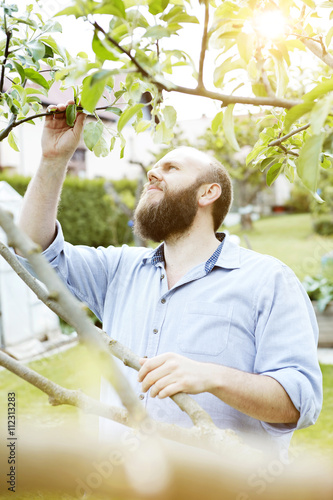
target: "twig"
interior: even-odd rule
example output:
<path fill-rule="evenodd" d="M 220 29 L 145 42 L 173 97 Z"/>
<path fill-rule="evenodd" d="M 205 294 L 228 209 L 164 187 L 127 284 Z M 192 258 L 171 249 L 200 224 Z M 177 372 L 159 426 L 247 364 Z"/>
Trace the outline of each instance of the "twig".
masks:
<path fill-rule="evenodd" d="M 67 316 L 71 318 L 69 323 L 74 327 L 78 334 L 80 339 L 89 346 L 102 363 L 102 368 L 106 379 L 110 381 L 115 388 L 124 406 L 128 409 L 130 417 L 137 423 L 147 418 L 146 413 L 126 378 L 120 371 L 117 366 L 105 343 L 97 333 L 95 327 L 89 319 L 85 312 L 85 308 L 69 291 L 46 260 L 41 254 L 41 249 L 26 235 L 15 226 L 12 215 L 0 208 L 0 224 L 6 232 L 9 245 L 19 249 L 21 253 L 28 259 L 32 267 L 38 276 L 48 288 L 49 294 L 66 312 Z"/>
<path fill-rule="evenodd" d="M 268 146 L 279 146 L 280 144 L 288 139 L 294 135 L 310 127 L 310 123 L 309 123 L 305 125 L 304 125 L 281 137 L 269 143 Z"/>
<path fill-rule="evenodd" d="M 107 405 L 90 397 L 78 390 L 70 390 L 63 387 L 46 378 L 23 364 L 15 360 L 5 353 L 0 351 L 0 365 L 4 367 L 24 380 L 28 382 L 49 396 L 49 403 L 54 406 L 65 405 L 69 405 L 77 407 L 88 413 L 91 413 L 127 425 L 128 423 L 128 412 L 124 409 Z"/>
<path fill-rule="evenodd" d="M 151 76 L 147 70 L 131 55 L 130 51 L 121 46 L 118 42 L 107 33 L 105 31 L 95 20 L 92 24 L 96 30 L 101 31 L 99 32 L 103 33 L 107 40 L 120 50 L 122 53 L 126 54 L 133 63 L 137 68 L 142 75 L 147 78 L 151 78 Z"/>
<path fill-rule="evenodd" d="M 210 1 L 206 0 L 204 1 L 205 5 L 205 10 L 204 27 L 201 46 L 201 50 L 199 64 L 198 80 L 198 84 L 197 88 L 200 89 L 204 87 L 203 82 L 203 72 L 205 56 L 207 48 L 208 31 L 209 15 L 209 2 Z"/>
<path fill-rule="evenodd" d="M 7 28 L 6 31 L 6 42 L 4 54 L 4 59 L 2 65 L 1 73 L 0 86 L 0 91 L 2 94 L 3 90 L 4 81 L 5 73 L 5 67 L 7 60 L 7 59 L 9 52 L 9 46 L 12 33 L 11 31 L 7 31 Z M 4 18 L 6 18 L 6 14 L 4 14 Z"/>

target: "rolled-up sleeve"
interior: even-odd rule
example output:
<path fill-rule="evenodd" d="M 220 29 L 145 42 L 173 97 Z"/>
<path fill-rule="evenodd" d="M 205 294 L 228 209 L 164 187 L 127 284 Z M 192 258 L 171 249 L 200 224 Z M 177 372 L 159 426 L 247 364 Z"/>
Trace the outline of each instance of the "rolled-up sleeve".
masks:
<path fill-rule="evenodd" d="M 272 266 L 269 277 L 266 276 L 258 287 L 258 292 L 255 298 L 256 332 L 256 343 L 257 353 L 254 370 L 255 373 L 271 377 L 278 381 L 286 391 L 294 405 L 300 414 L 297 424 L 271 424 L 262 422 L 263 427 L 271 434 L 277 434 L 306 427 L 316 422 L 322 406 L 322 375 L 317 358 L 318 326 L 312 305 L 305 291 L 296 276 L 288 267 L 278 262 Z"/>

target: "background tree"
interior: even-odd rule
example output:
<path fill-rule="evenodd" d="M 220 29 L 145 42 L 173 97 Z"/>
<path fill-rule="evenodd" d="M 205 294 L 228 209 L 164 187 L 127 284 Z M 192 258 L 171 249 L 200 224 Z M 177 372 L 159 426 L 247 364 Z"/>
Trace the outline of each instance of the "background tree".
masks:
<path fill-rule="evenodd" d="M 0 134 L 1 140 L 7 137 L 13 147 L 18 148 L 12 130 L 25 121 L 33 121 L 39 113 L 39 93 L 48 93 L 54 81 L 61 81 L 63 87 L 72 87 L 76 104 L 68 109 L 68 122 L 72 124 L 77 111 L 83 110 L 96 116 L 96 122 L 86 124 L 84 136 L 87 147 L 100 156 L 108 155 L 116 140 L 120 140 L 122 155 L 125 144 L 123 128 L 131 120 L 137 133 L 150 129 L 156 141 L 169 143 L 177 117 L 176 109 L 163 101 L 169 91 L 206 97 L 220 103 L 224 110 L 218 112 L 214 119 L 214 126 L 223 128 L 227 139 L 235 150 L 239 149 L 233 123 L 234 106 L 270 107 L 274 122 L 263 130 L 247 161 L 266 171 L 269 185 L 283 172 L 292 182 L 296 172 L 304 184 L 318 199 L 317 188 L 320 170 L 331 167 L 331 159 L 322 148 L 332 121 L 331 115 L 333 82 L 332 74 L 333 60 L 330 49 L 333 30 L 329 25 L 332 9 L 331 3 L 317 4 L 314 0 L 277 2 L 245 0 L 238 2 L 201 1 L 201 6 L 178 0 L 148 0 L 139 4 L 130 0 L 101 1 L 77 0 L 57 14 L 85 19 L 92 27 L 92 48 L 96 59 L 91 62 L 83 52 L 73 57 L 56 43 L 49 32 L 62 30 L 58 21 L 44 22 L 31 3 L 22 14 L 15 4 L 8 6 L 3 2 L 2 29 L 5 35 L 1 45 L 2 63 L 0 85 L 3 118 L 8 121 Z M 190 27 L 196 25 L 201 36 L 201 49 L 195 58 L 181 49 L 179 41 Z M 96 106 L 103 95 L 106 110 L 119 116 L 116 130 L 105 128 L 98 116 Z M 187 87 L 176 84 L 173 77 L 180 67 L 191 68 L 194 85 Z M 216 57 L 213 70 L 207 75 L 205 61 L 212 51 Z M 319 65 L 324 66 L 323 77 L 313 79 L 310 72 Z M 311 70 L 301 84 L 296 80 L 305 64 Z M 119 89 L 114 87 L 114 75 L 125 75 Z M 150 106 L 151 120 L 144 118 L 143 108 Z M 142 95 L 151 95 L 151 100 L 142 102 Z M 26 83 L 32 82 L 39 88 L 32 90 Z M 10 88 L 5 88 L 6 78 L 10 78 Z M 120 97 L 125 101 L 123 106 L 117 105 Z M 44 62 L 49 69 L 41 69 Z"/>

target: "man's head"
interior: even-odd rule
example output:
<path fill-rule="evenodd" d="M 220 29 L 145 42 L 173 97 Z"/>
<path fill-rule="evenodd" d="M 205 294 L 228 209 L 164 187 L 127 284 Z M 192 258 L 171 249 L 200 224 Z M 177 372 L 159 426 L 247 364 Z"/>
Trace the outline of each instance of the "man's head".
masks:
<path fill-rule="evenodd" d="M 190 147 L 182 147 L 172 151 L 164 156 L 148 173 L 148 181 L 142 194 L 134 216 L 134 231 L 142 237 L 156 241 L 166 240 L 171 237 L 180 235 L 192 226 L 199 213 L 201 217 L 206 217 L 207 223 L 212 226 L 212 230 L 216 231 L 224 219 L 229 210 L 232 200 L 232 187 L 229 175 L 224 167 L 216 160 L 205 153 Z"/>

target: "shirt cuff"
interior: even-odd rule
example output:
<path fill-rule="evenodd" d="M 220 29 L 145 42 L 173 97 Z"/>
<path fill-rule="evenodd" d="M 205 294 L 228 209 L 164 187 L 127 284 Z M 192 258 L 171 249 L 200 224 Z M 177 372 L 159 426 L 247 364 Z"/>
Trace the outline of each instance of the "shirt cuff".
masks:
<path fill-rule="evenodd" d="M 279 370 L 261 373 L 260 375 L 266 375 L 278 381 L 285 390 L 290 398 L 296 409 L 301 413 L 297 423 L 283 424 L 273 424 L 265 422 L 262 422 L 263 427 L 271 434 L 275 435 L 307 427 L 315 423 L 319 415 L 321 408 L 321 403 L 320 390 L 318 387 L 318 394 L 316 394 L 316 389 L 313 391 L 313 386 L 306 376 L 296 369 L 290 368 L 285 368 Z"/>

